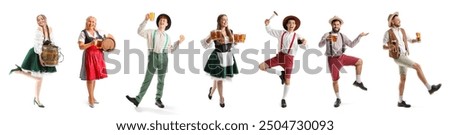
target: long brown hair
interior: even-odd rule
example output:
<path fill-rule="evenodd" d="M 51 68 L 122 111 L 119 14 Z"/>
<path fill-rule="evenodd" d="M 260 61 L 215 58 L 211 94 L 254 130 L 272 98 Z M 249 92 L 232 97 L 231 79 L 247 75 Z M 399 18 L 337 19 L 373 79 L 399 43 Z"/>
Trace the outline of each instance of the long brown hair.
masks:
<path fill-rule="evenodd" d="M 37 15 L 36 19 L 38 22 L 38 18 L 41 16 L 45 21 L 45 25 L 46 29 L 42 26 L 38 26 L 42 28 L 43 33 L 44 33 L 46 33 L 43 31 L 47 30 L 47 34 L 48 38 L 50 38 L 50 34 L 48 25 L 46 16 L 42 14 L 38 14 L 40 15 Z M 44 38 L 45 38 L 45 34 L 44 34 Z"/>
<path fill-rule="evenodd" d="M 221 21 L 222 17 L 227 16 L 226 14 L 220 14 L 217 19 L 217 30 L 221 30 L 222 25 L 221 27 Z M 225 27 L 226 33 L 229 38 L 231 42 L 234 42 L 233 34 L 231 32 L 228 27 L 229 26 Z"/>

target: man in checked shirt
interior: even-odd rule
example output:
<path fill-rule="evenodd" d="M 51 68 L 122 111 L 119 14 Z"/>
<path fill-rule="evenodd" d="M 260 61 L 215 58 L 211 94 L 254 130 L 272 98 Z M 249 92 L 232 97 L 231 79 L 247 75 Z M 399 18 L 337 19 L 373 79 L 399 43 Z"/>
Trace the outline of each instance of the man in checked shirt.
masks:
<path fill-rule="evenodd" d="M 363 84 L 360 77 L 363 63 L 362 59 L 344 54 L 345 50 L 345 46 L 348 46 L 352 48 L 359 43 L 361 37 L 368 35 L 368 33 L 361 32 L 358 37 L 354 41 L 350 40 L 347 36 L 339 32 L 342 24 L 343 24 L 343 20 L 337 16 L 333 16 L 329 21 L 332 28 L 332 31 L 325 33 L 321 39 L 319 43 L 319 47 L 326 46 L 326 50 L 325 54 L 328 58 L 328 66 L 331 72 L 333 82 L 333 86 L 336 97 L 336 100 L 333 107 L 339 107 L 341 103 L 341 100 L 339 96 L 339 88 L 338 81 L 340 77 L 339 76 L 340 69 L 344 66 L 355 66 L 356 70 L 356 79 L 353 84 L 353 85 L 362 89 L 363 90 L 367 91 L 367 88 Z"/>

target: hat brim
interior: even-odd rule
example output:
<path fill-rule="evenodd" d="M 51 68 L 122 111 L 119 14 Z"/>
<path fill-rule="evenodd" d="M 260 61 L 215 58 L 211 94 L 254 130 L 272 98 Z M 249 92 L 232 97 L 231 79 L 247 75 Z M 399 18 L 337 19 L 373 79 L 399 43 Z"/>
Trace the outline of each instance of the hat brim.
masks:
<path fill-rule="evenodd" d="M 159 26 L 159 22 L 162 16 L 163 17 L 167 18 L 167 23 L 168 23 L 165 29 L 165 30 L 169 30 L 169 29 L 171 25 L 171 20 L 170 16 L 169 16 L 166 14 L 161 14 L 157 17 L 156 22 L 158 28 Z"/>
<path fill-rule="evenodd" d="M 395 12 L 391 14 L 388 16 L 388 26 L 391 27 L 392 27 L 391 25 L 392 23 L 392 18 L 393 20 L 394 16 L 398 16 L 400 14 L 397 12 Z"/>
<path fill-rule="evenodd" d="M 333 21 L 338 20 L 340 22 L 341 26 L 344 22 L 342 19 L 336 16 L 335 16 L 329 20 L 329 22 L 332 26 Z"/>
<path fill-rule="evenodd" d="M 290 15 L 290 16 L 285 17 L 283 21 L 283 28 L 286 30 L 288 30 L 286 24 L 287 26 L 287 24 L 289 20 L 294 20 L 296 24 L 296 28 L 295 26 L 294 31 L 295 31 L 300 27 L 301 23 L 301 21 L 295 16 Z"/>

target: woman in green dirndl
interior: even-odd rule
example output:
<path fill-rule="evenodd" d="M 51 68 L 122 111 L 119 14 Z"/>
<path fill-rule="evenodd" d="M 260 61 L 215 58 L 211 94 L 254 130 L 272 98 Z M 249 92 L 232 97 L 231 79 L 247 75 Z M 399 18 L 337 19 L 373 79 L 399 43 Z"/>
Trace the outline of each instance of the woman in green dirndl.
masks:
<path fill-rule="evenodd" d="M 228 17 L 224 14 L 220 14 L 217 19 L 217 29 L 211 32 L 209 36 L 201 41 L 202 45 L 206 50 L 212 46 L 216 47 L 212 53 L 211 53 L 203 70 L 208 73 L 214 81 L 213 82 L 213 86 L 209 88 L 208 97 L 211 100 L 216 88 L 218 88 L 220 99 L 220 105 L 223 109 L 225 106 L 223 94 L 223 80 L 229 80 L 236 74 L 238 74 L 238 70 L 236 62 L 231 50 L 236 44 L 235 40 L 234 40 L 232 31 L 228 26 Z"/>
<path fill-rule="evenodd" d="M 45 74 L 57 72 L 55 67 L 47 67 L 45 66 L 41 56 L 43 43 L 44 44 L 51 44 L 52 42 L 53 37 L 51 33 L 52 33 L 52 29 L 47 25 L 47 20 L 46 16 L 41 14 L 37 16 L 37 22 L 39 26 L 36 30 L 36 34 L 34 41 L 34 45 L 35 46 L 30 49 L 25 57 L 21 66 L 16 65 L 17 68 L 10 70 L 10 74 L 14 72 L 19 73 L 34 79 L 36 80 L 34 103 L 35 104 L 40 108 L 44 108 L 44 106 L 40 101 L 39 96 L 43 79 L 43 77 Z"/>

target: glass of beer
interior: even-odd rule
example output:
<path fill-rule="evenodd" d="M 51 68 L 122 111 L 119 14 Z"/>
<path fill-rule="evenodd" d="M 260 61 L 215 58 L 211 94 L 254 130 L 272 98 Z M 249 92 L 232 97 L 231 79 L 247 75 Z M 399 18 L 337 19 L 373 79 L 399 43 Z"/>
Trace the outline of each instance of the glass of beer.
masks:
<path fill-rule="evenodd" d="M 416 39 L 419 43 L 421 40 L 421 33 L 420 32 L 416 32 Z"/>
<path fill-rule="evenodd" d="M 232 35 L 234 36 L 234 41 L 237 43 L 241 42 L 239 38 L 240 38 L 240 34 L 236 34 Z"/>
<path fill-rule="evenodd" d="M 102 49 L 102 40 L 97 40 L 96 42 L 96 46 L 98 49 Z"/>
<path fill-rule="evenodd" d="M 391 41 L 393 45 L 397 45 L 397 41 L 395 40 L 391 40 Z"/>
<path fill-rule="evenodd" d="M 239 37 L 239 41 L 243 43 L 244 43 L 246 38 L 246 34 L 240 34 Z"/>
<path fill-rule="evenodd" d="M 334 44 L 337 40 L 337 36 L 338 38 L 337 34 L 333 33 L 332 35 L 331 33 L 331 40 Z"/>
<path fill-rule="evenodd" d="M 154 12 L 150 12 L 148 15 L 148 17 L 150 21 L 154 21 L 155 17 L 155 13 Z"/>
<path fill-rule="evenodd" d="M 216 40 L 222 37 L 222 32 L 219 30 L 214 30 L 210 32 L 210 36 L 212 40 Z"/>

